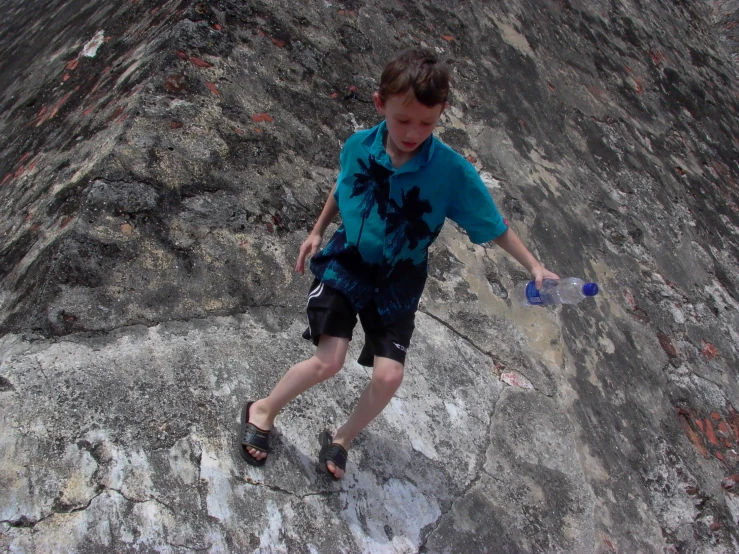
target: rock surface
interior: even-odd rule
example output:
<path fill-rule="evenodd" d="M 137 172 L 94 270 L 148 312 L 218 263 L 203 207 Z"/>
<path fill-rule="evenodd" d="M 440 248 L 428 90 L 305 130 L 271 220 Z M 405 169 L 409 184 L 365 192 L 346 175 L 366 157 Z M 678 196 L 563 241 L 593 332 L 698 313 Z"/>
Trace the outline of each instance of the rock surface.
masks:
<path fill-rule="evenodd" d="M 537 1 L 449 3 L 345 0 L 328 2 L 6 0 L 0 45 L 0 459 L 0 550 L 7 552 L 273 552 L 726 553 L 739 551 L 739 452 L 739 190 L 739 137 L 735 2 Z M 299 246 L 336 178 L 340 145 L 352 132 L 379 122 L 370 100 L 382 66 L 394 52 L 417 43 L 435 48 L 454 71 L 454 92 L 437 133 L 478 168 L 505 216 L 549 269 L 598 281 L 602 294 L 577 307 L 525 309 L 512 302 L 508 294 L 527 274 L 494 245 L 473 246 L 455 225 L 447 224 L 432 252 L 432 268 L 399 395 L 353 444 L 346 479 L 335 484 L 316 471 L 317 433 L 342 423 L 371 373 L 354 362 L 362 346 L 360 332 L 343 372 L 300 397 L 279 418 L 276 450 L 263 470 L 244 465 L 234 447 L 242 402 L 266 394 L 288 367 L 313 352 L 302 338 L 305 296 L 310 280 L 291 271 Z"/>

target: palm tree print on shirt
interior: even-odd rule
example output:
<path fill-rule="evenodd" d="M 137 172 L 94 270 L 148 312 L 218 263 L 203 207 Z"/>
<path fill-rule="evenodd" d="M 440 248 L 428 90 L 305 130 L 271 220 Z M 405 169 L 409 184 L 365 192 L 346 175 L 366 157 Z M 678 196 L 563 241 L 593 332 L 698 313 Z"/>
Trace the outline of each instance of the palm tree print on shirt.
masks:
<path fill-rule="evenodd" d="M 430 201 L 420 198 L 420 187 L 413 187 L 406 193 L 402 193 L 402 204 L 398 205 L 393 199 L 389 201 L 387 233 L 391 238 L 390 246 L 393 258 L 391 264 L 392 266 L 407 244 L 409 250 L 415 250 L 425 239 L 429 245 L 438 235 L 441 230 L 443 223 L 432 231 L 423 216 L 432 212 Z"/>
<path fill-rule="evenodd" d="M 381 221 L 387 218 L 387 206 L 389 197 L 390 185 L 389 178 L 394 172 L 377 163 L 375 157 L 370 154 L 367 166 L 362 159 L 357 159 L 362 171 L 354 174 L 355 180 L 350 198 L 362 195 L 360 216 L 362 220 L 356 244 L 360 244 L 364 224 L 370 215 L 373 208 L 376 204 Z"/>

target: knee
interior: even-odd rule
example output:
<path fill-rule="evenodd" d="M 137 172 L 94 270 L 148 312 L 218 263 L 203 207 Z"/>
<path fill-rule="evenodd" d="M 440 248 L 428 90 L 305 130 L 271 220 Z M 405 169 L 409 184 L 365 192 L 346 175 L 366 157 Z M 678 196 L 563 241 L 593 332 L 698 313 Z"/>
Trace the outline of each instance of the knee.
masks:
<path fill-rule="evenodd" d="M 398 388 L 402 382 L 404 373 L 404 368 L 402 364 L 391 360 L 387 360 L 376 364 L 373 374 L 372 380 L 375 385 L 387 390 L 394 390 Z"/>
<path fill-rule="evenodd" d="M 333 376 L 341 370 L 344 363 L 344 359 L 330 358 L 321 358 L 313 356 L 314 368 L 320 380 L 324 380 Z"/>

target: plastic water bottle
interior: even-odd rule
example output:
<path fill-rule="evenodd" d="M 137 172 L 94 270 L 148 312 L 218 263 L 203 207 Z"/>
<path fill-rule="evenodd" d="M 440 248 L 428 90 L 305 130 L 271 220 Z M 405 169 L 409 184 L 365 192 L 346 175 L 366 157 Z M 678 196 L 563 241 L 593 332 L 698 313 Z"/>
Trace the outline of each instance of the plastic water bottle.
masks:
<path fill-rule="evenodd" d="M 569 304 L 576 304 L 589 297 L 597 295 L 599 290 L 597 284 L 590 282 L 586 283 L 581 279 L 573 277 L 556 280 L 545 279 L 540 290 L 536 290 L 534 281 L 519 283 L 514 290 L 514 298 L 521 304 L 525 306 L 540 305 Z"/>

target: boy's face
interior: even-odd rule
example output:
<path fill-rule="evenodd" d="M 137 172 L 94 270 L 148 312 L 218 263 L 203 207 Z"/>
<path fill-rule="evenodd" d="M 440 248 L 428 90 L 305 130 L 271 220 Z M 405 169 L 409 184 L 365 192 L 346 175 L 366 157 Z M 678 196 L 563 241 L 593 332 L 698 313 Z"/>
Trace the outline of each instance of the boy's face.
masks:
<path fill-rule="evenodd" d="M 376 108 L 385 118 L 388 131 L 388 140 L 391 144 L 386 145 L 386 149 L 393 147 L 394 153 L 412 154 L 416 152 L 427 138 L 431 135 L 445 107 L 445 103 L 429 107 L 421 103 L 412 94 L 398 94 L 390 95 L 383 104 L 378 92 L 373 95 Z"/>

